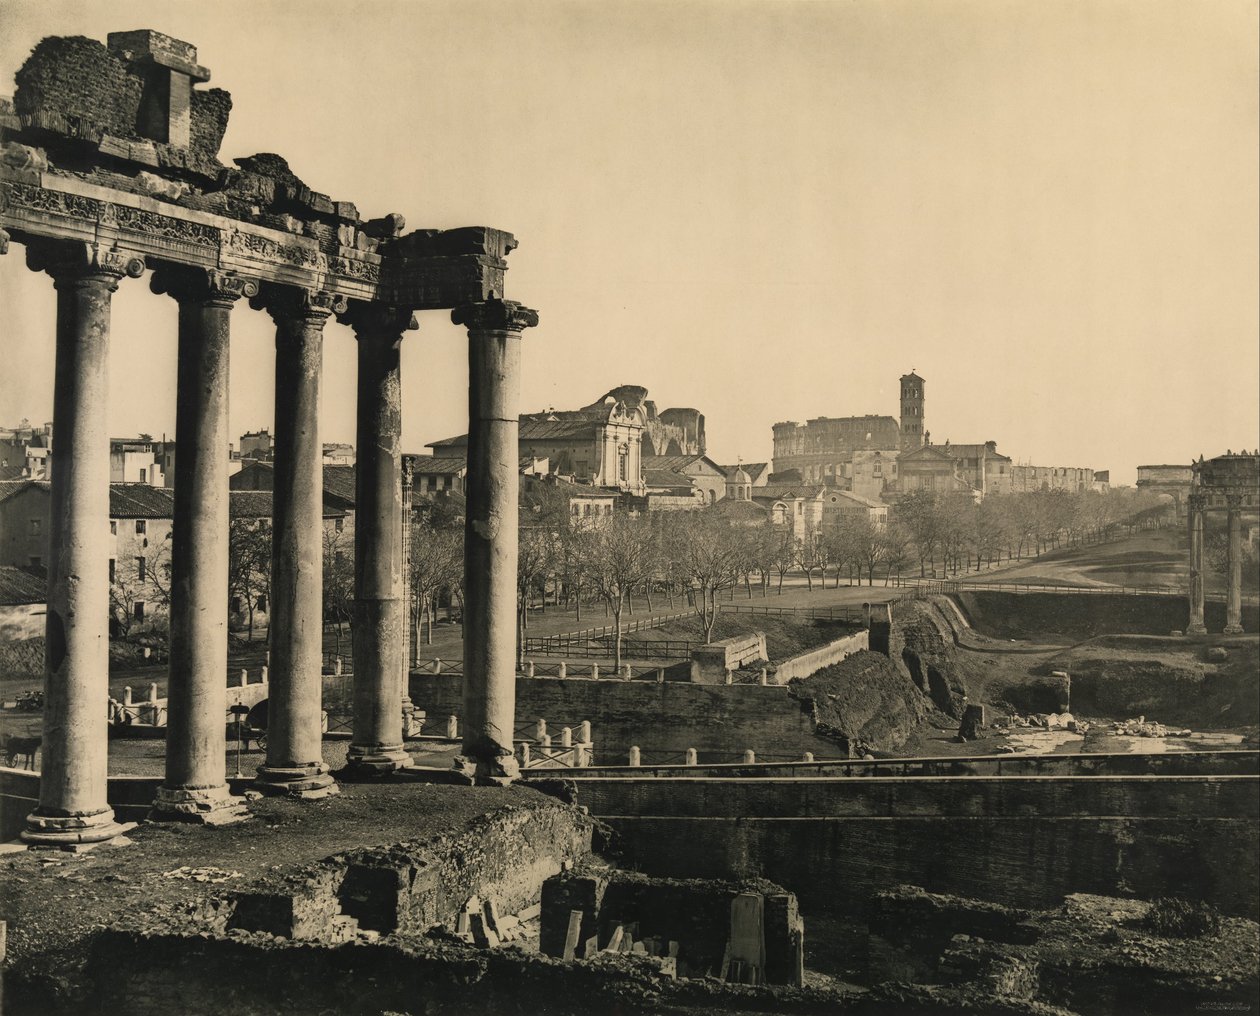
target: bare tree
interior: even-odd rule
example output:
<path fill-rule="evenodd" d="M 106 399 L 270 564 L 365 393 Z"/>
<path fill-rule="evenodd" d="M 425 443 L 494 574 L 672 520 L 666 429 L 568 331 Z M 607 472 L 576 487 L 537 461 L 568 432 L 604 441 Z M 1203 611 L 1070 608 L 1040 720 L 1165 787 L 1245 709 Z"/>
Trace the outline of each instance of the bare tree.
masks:
<path fill-rule="evenodd" d="M 736 573 L 739 556 L 729 523 L 706 512 L 681 513 L 671 534 L 669 552 L 682 564 L 694 594 L 694 608 L 701 622 L 706 642 L 711 642 L 718 613 L 717 594 L 731 583 Z"/>
<path fill-rule="evenodd" d="M 604 600 L 613 616 L 615 628 L 614 667 L 621 668 L 622 636 L 621 617 L 629 591 L 647 579 L 651 566 L 650 547 L 653 537 L 648 520 L 624 514 L 614 514 L 589 532 L 591 551 L 587 572 L 593 587 Z"/>

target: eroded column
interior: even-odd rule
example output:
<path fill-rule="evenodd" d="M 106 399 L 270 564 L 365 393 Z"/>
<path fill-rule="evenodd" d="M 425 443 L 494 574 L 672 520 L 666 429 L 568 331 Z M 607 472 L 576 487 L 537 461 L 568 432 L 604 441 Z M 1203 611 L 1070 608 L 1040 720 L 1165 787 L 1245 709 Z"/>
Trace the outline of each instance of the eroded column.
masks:
<path fill-rule="evenodd" d="M 1206 632 L 1204 620 L 1204 587 L 1203 564 L 1204 538 L 1204 518 L 1205 500 L 1203 495 L 1193 494 L 1189 498 L 1189 509 L 1188 514 L 1190 563 L 1189 574 L 1189 622 L 1186 633 L 1195 634 L 1202 634 Z"/>
<path fill-rule="evenodd" d="M 402 705 L 404 672 L 402 539 L 400 346 L 404 332 L 417 327 L 410 310 L 383 305 L 353 303 L 347 317 L 355 332 L 358 346 L 354 625 L 353 630 L 354 694 L 352 742 L 347 755 L 348 772 L 359 775 L 383 774 L 412 764 L 403 746 Z"/>
<path fill-rule="evenodd" d="M 343 297 L 291 287 L 267 286 L 253 304 L 269 311 L 276 325 L 272 564 L 267 756 L 255 783 L 260 789 L 309 799 L 322 798 L 338 791 L 322 754 L 323 512 L 322 448 L 319 427 L 319 391 L 322 368 L 322 342 L 324 325 L 332 311 L 346 309 Z"/>
<path fill-rule="evenodd" d="M 456 308 L 451 320 L 468 328 L 470 377 L 468 454 L 466 488 L 463 717 L 462 753 L 455 766 L 480 783 L 508 783 L 520 774 L 513 750 L 516 660 L 516 603 L 518 536 L 518 410 L 521 331 L 538 323 L 538 313 L 511 301 L 493 300 Z"/>
<path fill-rule="evenodd" d="M 226 783 L 225 754 L 229 544 L 228 421 L 230 312 L 238 298 L 258 292 L 257 283 L 225 272 L 171 266 L 155 270 L 151 289 L 171 295 L 179 304 L 178 339 L 176 448 L 171 563 L 168 713 L 165 778 L 155 800 L 153 816 L 222 824 L 246 817 L 243 799 L 231 797 Z"/>
<path fill-rule="evenodd" d="M 1226 622 L 1224 634 L 1241 634 L 1243 630 L 1241 618 L 1242 542 L 1240 509 L 1242 505 L 1242 496 L 1235 494 L 1226 495 L 1227 509 L 1227 587 Z"/>
<path fill-rule="evenodd" d="M 110 840 L 121 831 L 107 800 L 108 601 L 109 519 L 109 445 L 107 421 L 108 357 L 111 297 L 123 275 L 137 277 L 145 271 L 143 259 L 93 244 L 39 244 L 28 246 L 27 259 L 31 269 L 47 271 L 53 278 L 57 294 L 54 406 L 55 451 L 52 457 L 43 722 L 39 805 L 27 818 L 22 839 L 31 844 L 72 848 Z"/>

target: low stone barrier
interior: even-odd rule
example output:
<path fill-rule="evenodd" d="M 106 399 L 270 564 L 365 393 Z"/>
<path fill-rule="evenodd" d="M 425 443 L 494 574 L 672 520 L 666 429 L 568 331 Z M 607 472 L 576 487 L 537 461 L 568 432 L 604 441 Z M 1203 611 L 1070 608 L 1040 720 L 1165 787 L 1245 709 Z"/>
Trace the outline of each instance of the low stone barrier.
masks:
<path fill-rule="evenodd" d="M 691 683 L 712 684 L 726 684 L 727 671 L 739 670 L 744 664 L 768 660 L 765 635 L 759 631 L 745 635 L 736 636 L 700 647 L 692 651 L 691 672 Z"/>
<path fill-rule="evenodd" d="M 811 650 L 769 668 L 770 684 L 786 684 L 794 678 L 806 678 L 826 667 L 839 662 L 856 652 L 869 649 L 869 632 L 864 630 L 836 640 L 816 649 Z"/>

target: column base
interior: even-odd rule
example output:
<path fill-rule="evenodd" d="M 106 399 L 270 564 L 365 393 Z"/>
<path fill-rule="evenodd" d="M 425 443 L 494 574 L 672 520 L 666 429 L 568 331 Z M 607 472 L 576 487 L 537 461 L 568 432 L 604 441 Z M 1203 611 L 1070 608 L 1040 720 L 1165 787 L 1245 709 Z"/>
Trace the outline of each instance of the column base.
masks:
<path fill-rule="evenodd" d="M 397 770 L 408 768 L 414 765 L 414 761 L 402 745 L 357 746 L 352 744 L 349 748 L 347 754 L 346 775 L 353 777 L 370 777 L 384 775 Z"/>
<path fill-rule="evenodd" d="M 128 828 L 114 821 L 114 811 L 108 807 L 99 812 L 66 816 L 55 816 L 41 815 L 38 809 L 26 817 L 27 826 L 19 836 L 31 848 L 52 848 L 73 851 L 86 850 L 119 837 Z"/>
<path fill-rule="evenodd" d="M 1223 628 L 1223 634 L 1232 635 L 1244 634 L 1244 627 L 1240 624 L 1228 624 Z"/>
<path fill-rule="evenodd" d="M 1201 623 L 1193 623 L 1187 626 L 1186 633 L 1189 634 L 1207 634 L 1207 630 L 1205 624 Z"/>
<path fill-rule="evenodd" d="M 195 788 L 175 788 L 159 787 L 149 818 L 153 821 L 182 821 L 215 826 L 235 823 L 251 817 L 243 798 L 232 796 L 226 784 L 217 787 Z"/>
<path fill-rule="evenodd" d="M 260 766 L 253 786 L 260 792 L 273 795 L 283 795 L 306 800 L 322 799 L 339 793 L 340 789 L 329 772 L 328 766 L 322 763 L 313 763 L 306 766 L 284 767 Z"/>
<path fill-rule="evenodd" d="M 509 754 L 489 761 L 465 755 L 457 756 L 453 763 L 453 769 L 474 784 L 481 785 L 507 786 L 519 779 L 520 775 L 519 763 L 513 755 Z"/>

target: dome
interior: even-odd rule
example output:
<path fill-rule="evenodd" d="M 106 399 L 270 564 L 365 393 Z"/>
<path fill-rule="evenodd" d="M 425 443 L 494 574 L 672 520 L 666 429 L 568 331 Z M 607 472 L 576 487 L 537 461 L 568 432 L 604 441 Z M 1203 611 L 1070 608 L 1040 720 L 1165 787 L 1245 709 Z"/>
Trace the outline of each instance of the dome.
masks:
<path fill-rule="evenodd" d="M 733 476 L 731 482 L 737 484 L 751 484 L 752 481 L 750 475 L 740 467 L 736 471 Z"/>

